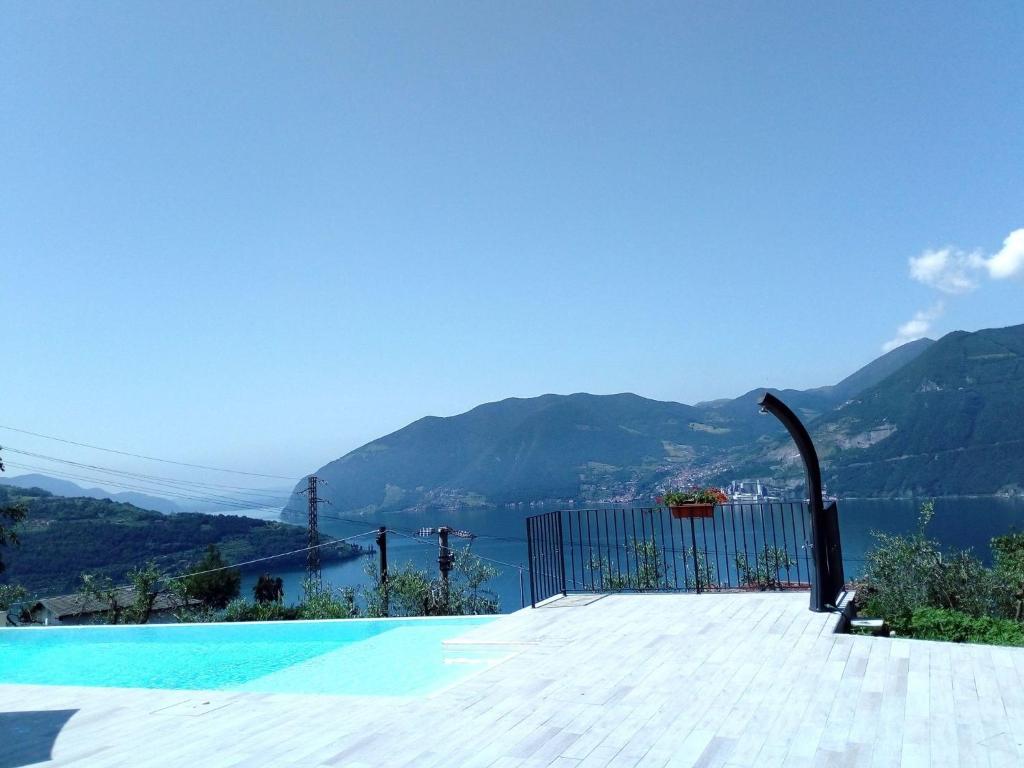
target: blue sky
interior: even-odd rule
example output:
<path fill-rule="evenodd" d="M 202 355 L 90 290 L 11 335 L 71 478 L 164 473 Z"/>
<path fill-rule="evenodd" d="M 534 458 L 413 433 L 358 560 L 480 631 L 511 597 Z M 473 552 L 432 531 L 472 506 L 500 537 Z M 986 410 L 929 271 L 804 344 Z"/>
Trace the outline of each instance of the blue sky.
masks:
<path fill-rule="evenodd" d="M 0 20 L 0 291 L 5 349 L 0 404 L 3 424 L 147 454 L 296 476 L 425 414 L 450 415 L 489 400 L 554 392 L 634 393 L 689 402 L 741 393 L 762 384 L 801 388 L 835 382 L 902 337 L 1022 323 L 1024 283 L 1010 234 L 1024 226 L 1024 7 L 1019 3 L 571 3 L 105 3 L 8 4 Z M 69 448 L 0 433 L 0 442 L 79 456 Z M 986 265 L 999 253 L 1009 274 Z"/>

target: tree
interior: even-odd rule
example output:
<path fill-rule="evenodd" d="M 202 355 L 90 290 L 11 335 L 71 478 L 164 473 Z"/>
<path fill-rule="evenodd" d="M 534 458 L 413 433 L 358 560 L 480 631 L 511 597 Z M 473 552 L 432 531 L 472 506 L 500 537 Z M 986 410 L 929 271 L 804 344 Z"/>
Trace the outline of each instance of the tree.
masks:
<path fill-rule="evenodd" d="M 364 593 L 368 616 L 385 616 L 384 605 L 388 607 L 387 616 L 435 616 L 497 613 L 499 609 L 498 595 L 483 586 L 499 573 L 496 569 L 486 564 L 467 547 L 455 553 L 454 568 L 450 575 L 449 584 L 410 563 L 389 569 L 387 585 L 383 584 L 376 563 L 367 563 L 365 570 L 372 584 Z"/>
<path fill-rule="evenodd" d="M 1024 533 L 1018 532 L 993 538 L 991 544 L 994 562 L 993 571 L 997 602 L 1002 612 L 1017 621 L 1024 619 Z"/>
<path fill-rule="evenodd" d="M 89 600 L 94 600 L 106 606 L 104 610 L 107 624 L 146 624 L 151 616 L 156 600 L 161 593 L 159 585 L 163 577 L 155 563 L 151 561 L 144 566 L 132 570 L 126 575 L 131 583 L 129 588 L 115 586 L 109 577 L 87 574 L 83 574 L 81 593 L 84 603 Z"/>
<path fill-rule="evenodd" d="M 229 567 L 223 559 L 219 548 L 214 544 L 210 544 L 202 558 L 190 567 L 189 571 L 193 574 L 183 579 L 188 596 L 201 601 L 205 606 L 215 609 L 223 609 L 240 594 L 241 574 L 238 569 Z"/>
<path fill-rule="evenodd" d="M 24 507 L 17 504 L 0 507 L 0 547 L 10 544 L 17 545 L 19 542 L 15 526 L 24 520 L 26 513 Z M 0 574 L 7 568 L 0 556 Z M 0 457 L 0 472 L 4 471 L 2 457 Z"/>
<path fill-rule="evenodd" d="M 14 584 L 0 584 L 0 611 L 5 611 L 9 609 L 11 605 L 25 599 L 28 594 L 24 587 Z"/>
<path fill-rule="evenodd" d="M 268 574 L 262 574 L 253 588 L 254 599 L 259 603 L 282 602 L 284 597 L 283 580 L 279 577 L 275 578 Z"/>

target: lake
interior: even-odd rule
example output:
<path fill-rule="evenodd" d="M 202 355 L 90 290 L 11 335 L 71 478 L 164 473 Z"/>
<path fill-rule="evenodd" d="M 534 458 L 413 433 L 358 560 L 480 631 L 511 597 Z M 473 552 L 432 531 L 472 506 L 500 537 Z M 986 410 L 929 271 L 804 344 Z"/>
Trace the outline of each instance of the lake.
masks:
<path fill-rule="evenodd" d="M 462 511 L 455 513 L 394 513 L 357 519 L 361 522 L 345 522 L 330 518 L 331 511 L 321 512 L 320 530 L 340 538 L 364 532 L 382 524 L 399 531 L 410 532 L 419 528 L 444 525 L 473 532 L 479 537 L 472 542 L 472 552 L 499 561 L 500 574 L 492 584 L 499 596 L 503 612 L 515 610 L 529 602 L 528 574 L 524 572 L 521 592 L 518 566 L 526 567 L 525 516 L 530 513 L 512 510 Z M 972 548 L 986 562 L 989 558 L 989 542 L 992 537 L 1024 528 L 1024 499 L 986 498 L 937 499 L 935 503 L 935 515 L 929 529 L 930 535 L 949 546 Z M 839 502 L 839 515 L 847 579 L 857 575 L 863 566 L 864 556 L 872 543 L 871 531 L 908 532 L 916 528 L 921 500 L 846 500 Z M 438 551 L 436 539 L 411 539 L 391 533 L 388 539 L 389 564 L 393 568 L 410 563 L 436 573 Z M 335 586 L 358 586 L 366 582 L 364 568 L 368 558 L 323 567 L 323 579 Z M 291 603 L 300 595 L 303 572 L 297 569 L 274 569 L 272 560 L 267 570 L 284 579 L 286 600 Z M 243 596 L 249 596 L 258 574 L 250 573 L 243 577 Z M 268 510 L 256 515 L 264 519 L 279 519 L 279 512 Z M 452 537 L 452 546 L 461 546 L 465 541 Z M 360 543 L 372 545 L 373 537 L 366 537 Z"/>

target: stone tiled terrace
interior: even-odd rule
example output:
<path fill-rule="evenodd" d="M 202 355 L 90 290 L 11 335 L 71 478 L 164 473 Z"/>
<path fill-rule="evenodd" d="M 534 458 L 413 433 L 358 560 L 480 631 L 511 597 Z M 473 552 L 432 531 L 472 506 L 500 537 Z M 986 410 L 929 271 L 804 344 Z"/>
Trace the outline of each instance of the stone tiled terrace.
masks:
<path fill-rule="evenodd" d="M 0 765 L 166 766 L 375 766 L 534 768 L 615 768 L 674 766 L 1021 766 L 1024 760 L 1024 649 L 972 646 L 834 634 L 837 615 L 809 613 L 806 594 L 676 594 L 565 598 L 512 614 L 464 636 L 464 643 L 511 643 L 515 656 L 430 698 L 406 699 L 0 685 Z"/>

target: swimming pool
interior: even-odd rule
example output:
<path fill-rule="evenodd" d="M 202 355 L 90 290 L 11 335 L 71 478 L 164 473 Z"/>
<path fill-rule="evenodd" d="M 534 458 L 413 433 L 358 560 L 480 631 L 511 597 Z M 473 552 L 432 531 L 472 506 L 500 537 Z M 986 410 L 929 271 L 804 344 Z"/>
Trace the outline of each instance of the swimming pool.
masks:
<path fill-rule="evenodd" d="M 441 688 L 502 659 L 508 651 L 446 649 L 444 642 L 495 619 L 492 617 L 315 621 L 102 627 L 0 628 L 0 683 L 178 689 L 198 689 L 395 696 L 421 694 Z"/>

